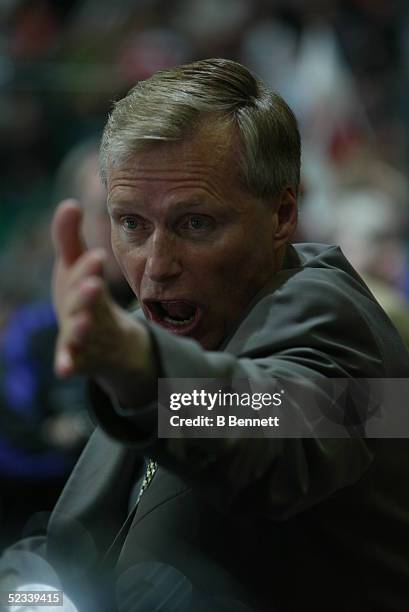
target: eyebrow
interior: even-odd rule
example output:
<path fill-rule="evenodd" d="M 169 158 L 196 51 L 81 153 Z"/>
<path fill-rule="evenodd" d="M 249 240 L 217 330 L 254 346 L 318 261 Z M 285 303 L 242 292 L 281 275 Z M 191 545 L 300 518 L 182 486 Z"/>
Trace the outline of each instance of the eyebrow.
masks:
<path fill-rule="evenodd" d="M 110 201 L 108 198 L 107 202 L 107 206 L 109 211 L 118 210 L 120 211 L 122 209 L 128 211 L 134 208 L 136 213 L 143 208 L 146 208 L 144 204 L 133 201 L 128 201 L 122 200 L 114 201 L 116 200 Z M 206 204 L 202 201 L 197 199 L 190 199 L 192 200 L 180 201 L 176 202 L 169 205 L 167 209 L 174 210 L 181 210 L 194 207 L 204 206 Z"/>

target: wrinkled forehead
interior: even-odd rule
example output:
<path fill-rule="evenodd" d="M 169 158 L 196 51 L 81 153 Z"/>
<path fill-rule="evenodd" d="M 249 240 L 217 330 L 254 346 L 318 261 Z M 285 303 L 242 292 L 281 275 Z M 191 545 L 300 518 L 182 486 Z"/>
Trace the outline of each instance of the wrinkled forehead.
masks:
<path fill-rule="evenodd" d="M 147 147 L 116 164 L 111 164 L 108 169 L 107 177 L 108 197 L 108 208 L 111 214 L 115 211 L 123 211 L 131 205 L 135 209 L 139 206 L 140 210 L 165 214 L 168 209 L 172 211 L 187 204 L 191 206 L 210 205 L 226 211 L 240 210 L 248 205 L 248 201 L 253 200 L 255 196 L 243 188 L 239 173 L 239 160 L 240 152 L 236 150 L 235 137 L 228 131 L 218 131 L 207 125 L 203 130 L 180 142 L 162 142 Z"/>
<path fill-rule="evenodd" d="M 158 160 L 180 158 L 188 162 L 189 158 L 206 159 L 210 157 L 219 164 L 225 160 L 233 158 L 237 161 L 241 151 L 241 140 L 237 126 L 228 118 L 208 113 L 192 125 L 187 127 L 184 136 L 180 139 L 174 140 L 146 138 L 140 137 L 131 144 L 121 147 L 121 153 L 116 154 L 111 152 L 108 156 L 107 179 L 111 170 L 121 167 L 131 159 L 136 160 L 143 158 L 150 154 L 154 157 L 158 153 Z"/>

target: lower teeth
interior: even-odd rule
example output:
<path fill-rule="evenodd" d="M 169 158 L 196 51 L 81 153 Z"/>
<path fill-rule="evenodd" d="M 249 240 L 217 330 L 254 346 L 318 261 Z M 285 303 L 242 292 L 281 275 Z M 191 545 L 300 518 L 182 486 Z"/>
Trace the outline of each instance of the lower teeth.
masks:
<path fill-rule="evenodd" d="M 164 321 L 174 326 L 179 326 L 181 327 L 191 323 L 194 319 L 194 315 L 193 315 L 189 318 L 184 320 L 180 320 L 172 319 L 171 317 L 167 316 L 164 317 Z"/>

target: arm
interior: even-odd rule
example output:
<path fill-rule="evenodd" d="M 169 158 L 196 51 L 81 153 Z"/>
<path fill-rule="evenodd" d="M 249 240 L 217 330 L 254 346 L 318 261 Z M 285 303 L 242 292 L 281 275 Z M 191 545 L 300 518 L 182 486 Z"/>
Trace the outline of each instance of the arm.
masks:
<path fill-rule="evenodd" d="M 276 520 L 283 520 L 316 504 L 338 491 L 357 482 L 371 465 L 372 456 L 365 440 L 360 438 L 326 439 L 267 438 L 207 439 L 190 438 L 166 439 L 157 437 L 157 401 L 143 406 L 134 405 L 132 409 L 126 409 L 112 397 L 102 391 L 98 385 L 91 384 L 90 388 L 93 410 L 100 425 L 111 436 L 134 448 L 140 453 L 156 459 L 158 463 L 176 473 L 220 509 L 244 513 L 257 511 Z M 161 376 L 168 378 L 191 378 L 250 379 L 257 384 L 276 377 L 284 379 L 313 377 L 317 384 L 322 377 L 310 368 L 293 362 L 284 355 L 251 358 L 216 352 L 206 352 L 194 341 L 174 337 L 158 327 L 151 327 L 150 332 L 158 356 Z M 325 396 L 325 385 L 316 384 L 316 392 L 321 394 L 321 401 L 330 401 Z"/>
<path fill-rule="evenodd" d="M 372 458 L 365 441 L 358 439 L 331 440 L 315 439 L 239 439 L 233 445 L 231 440 L 162 440 L 157 438 L 156 419 L 156 404 L 149 406 L 155 395 L 157 377 L 224 378 L 249 378 L 255 380 L 267 380 L 273 377 L 326 377 L 317 351 L 315 361 L 282 349 L 279 342 L 249 356 L 205 351 L 193 341 L 174 337 L 162 329 L 152 328 L 136 320 L 113 304 L 102 279 L 103 256 L 99 251 L 85 252 L 78 239 L 80 218 L 79 208 L 66 203 L 57 212 L 54 222 L 54 238 L 59 254 L 57 261 L 54 286 L 55 302 L 61 325 L 56 356 L 56 370 L 63 377 L 78 371 L 89 375 L 99 384 L 94 389 L 94 404 L 98 420 L 110 435 L 137 448 L 140 453 L 151 456 L 195 486 L 222 508 L 234 506 L 243 510 L 249 502 L 266 514 L 277 519 L 284 519 L 311 506 L 340 489 L 356 482 L 368 469 Z M 287 347 L 289 343 L 287 325 L 285 330 Z M 120 409 L 112 408 L 111 398 Z"/>

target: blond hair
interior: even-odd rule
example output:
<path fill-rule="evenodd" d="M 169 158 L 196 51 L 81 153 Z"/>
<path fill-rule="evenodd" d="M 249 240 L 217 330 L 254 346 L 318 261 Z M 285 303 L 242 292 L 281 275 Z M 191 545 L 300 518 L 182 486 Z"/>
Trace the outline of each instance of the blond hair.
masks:
<path fill-rule="evenodd" d="M 222 59 L 208 59 L 158 72 L 146 80 L 137 83 L 124 98 L 116 103 L 106 125 L 102 139 L 100 157 L 102 178 L 106 181 L 107 171 L 110 164 L 117 165 L 129 158 L 146 146 L 153 146 L 155 142 L 175 142 L 183 140 L 195 132 L 200 124 L 216 115 L 237 128 L 241 144 L 241 150 L 238 156 L 238 168 L 240 177 L 249 190 L 258 197 L 267 198 L 277 196 L 285 187 L 292 187 L 296 194 L 299 187 L 301 146 L 297 122 L 292 111 L 280 96 L 268 88 L 245 67 L 234 61 Z"/>

